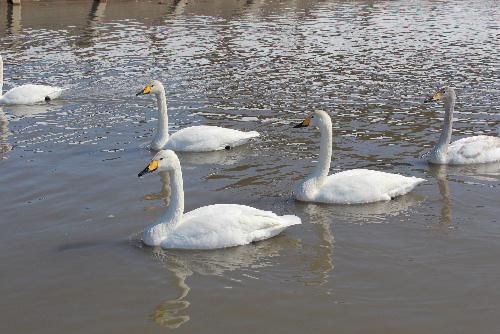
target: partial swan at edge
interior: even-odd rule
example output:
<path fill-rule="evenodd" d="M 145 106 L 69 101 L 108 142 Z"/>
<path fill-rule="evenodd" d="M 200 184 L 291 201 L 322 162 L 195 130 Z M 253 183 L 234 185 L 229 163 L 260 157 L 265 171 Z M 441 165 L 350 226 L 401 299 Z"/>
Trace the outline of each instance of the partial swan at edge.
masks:
<path fill-rule="evenodd" d="M 0 104 L 6 104 L 10 105 L 17 104 L 33 104 L 58 98 L 61 94 L 64 88 L 53 86 L 41 85 L 27 84 L 15 87 L 11 89 L 2 95 L 3 91 L 3 60 L 1 54 L 0 56 Z"/>
<path fill-rule="evenodd" d="M 456 98 L 455 90 L 451 87 L 441 87 L 433 95 L 423 102 L 442 101 L 444 102 L 445 113 L 442 131 L 438 142 L 428 155 L 427 159 L 430 163 L 439 164 L 461 165 L 494 162 L 500 160 L 500 138 L 491 136 L 481 135 L 463 138 L 456 141 L 450 144 L 452 131 L 453 115 Z"/>

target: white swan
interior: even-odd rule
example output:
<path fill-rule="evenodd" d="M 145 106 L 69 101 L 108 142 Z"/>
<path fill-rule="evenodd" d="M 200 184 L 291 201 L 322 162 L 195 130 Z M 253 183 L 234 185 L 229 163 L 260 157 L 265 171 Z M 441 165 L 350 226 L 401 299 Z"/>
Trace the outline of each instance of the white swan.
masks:
<path fill-rule="evenodd" d="M 426 180 L 414 177 L 407 177 L 400 175 L 365 169 L 357 169 L 349 170 L 330 175 L 328 175 L 332 153 L 332 125 L 330 117 L 325 111 L 315 111 L 301 123 L 294 127 L 314 126 L 319 127 L 321 135 L 320 155 L 318 164 L 310 176 L 296 185 L 294 191 L 295 198 L 301 201 L 312 202 L 317 202 L 334 204 L 353 204 L 366 203 L 389 200 L 397 196 L 403 195 L 409 192 L 417 185 Z"/>
<path fill-rule="evenodd" d="M 160 246 L 164 248 L 203 249 L 215 249 L 243 245 L 275 236 L 288 227 L 301 223 L 300 217 L 292 215 L 278 216 L 272 212 L 260 210 L 252 207 L 234 204 L 219 204 L 201 207 L 184 214 L 184 204 L 183 181 L 180 163 L 175 153 L 170 150 L 161 150 L 154 157 L 149 165 L 139 173 L 139 177 L 156 170 L 169 172 L 171 185 L 171 197 L 170 204 L 167 210 L 159 220 L 145 229 L 143 237 L 144 243 L 151 246 Z"/>
<path fill-rule="evenodd" d="M 41 85 L 26 84 L 11 89 L 2 95 L 3 89 L 3 60 L 0 54 L 0 104 L 7 104 L 11 105 L 16 104 L 34 104 L 40 102 L 47 101 L 58 98 L 61 94 L 63 90 L 63 88 L 53 86 Z"/>
<path fill-rule="evenodd" d="M 429 102 L 442 100 L 444 103 L 445 111 L 443 128 L 438 142 L 430 152 L 427 158 L 430 163 L 456 165 L 473 164 L 500 161 L 500 138 L 491 136 L 481 135 L 464 138 L 456 141 L 450 144 L 452 130 L 453 114 L 456 98 L 455 90 L 451 87 L 444 87 L 437 90 L 433 96 L 424 101 Z"/>
<path fill-rule="evenodd" d="M 258 137 L 259 133 L 255 131 L 246 132 L 214 126 L 195 126 L 182 129 L 170 136 L 168 132 L 168 118 L 165 89 L 160 81 L 152 80 L 150 85 L 147 86 L 135 95 L 152 94 L 156 94 L 159 112 L 159 126 L 156 134 L 151 144 L 152 150 L 169 149 L 181 152 L 206 152 L 227 149 L 247 143 L 251 138 Z"/>

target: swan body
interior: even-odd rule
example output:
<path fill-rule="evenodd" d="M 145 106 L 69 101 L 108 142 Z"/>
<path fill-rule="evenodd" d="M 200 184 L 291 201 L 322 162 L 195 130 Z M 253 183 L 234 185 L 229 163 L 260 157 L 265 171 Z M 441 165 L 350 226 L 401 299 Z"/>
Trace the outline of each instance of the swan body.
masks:
<path fill-rule="evenodd" d="M 303 182 L 295 189 L 296 198 L 302 201 L 307 201 L 325 203 L 350 204 L 368 203 L 382 201 L 387 201 L 410 192 L 415 186 L 424 181 L 423 179 L 365 169 L 354 169 L 337 173 L 327 176 L 319 186 L 317 182 Z"/>
<path fill-rule="evenodd" d="M 169 208 L 159 220 L 145 229 L 143 237 L 144 243 L 150 246 L 160 246 L 164 248 L 189 249 L 211 249 L 231 247 L 266 239 L 275 236 L 290 226 L 300 224 L 301 220 L 296 216 L 291 215 L 279 216 L 270 211 L 266 211 L 243 205 L 231 204 L 218 204 L 201 207 L 190 212 L 184 214 L 184 199 L 182 174 L 179 160 L 174 152 L 170 150 L 161 150 L 155 156 L 152 161 L 138 176 L 158 170 L 163 171 L 168 171 L 172 188 Z"/>
<path fill-rule="evenodd" d="M 6 104 L 10 105 L 19 104 L 33 104 L 46 101 L 57 98 L 61 95 L 63 88 L 53 86 L 41 85 L 27 84 L 16 87 L 11 89 L 2 95 L 3 79 L 3 60 L 0 55 L 0 104 Z"/>
<path fill-rule="evenodd" d="M 195 126 L 186 128 L 178 131 L 170 136 L 168 130 L 168 117 L 165 90 L 161 82 L 154 80 L 136 95 L 151 94 L 156 95 L 159 111 L 159 125 L 155 136 L 151 144 L 153 150 L 169 149 L 180 152 L 206 152 L 227 149 L 248 143 L 251 139 L 260 136 L 257 131 L 246 132 L 214 126 Z"/>
<path fill-rule="evenodd" d="M 500 161 L 500 138 L 491 136 L 481 135 L 463 138 L 454 142 L 450 143 L 452 131 L 453 114 L 456 98 L 455 90 L 451 87 L 444 87 L 439 89 L 433 96 L 424 102 L 427 102 L 443 100 L 445 108 L 445 113 L 442 131 L 438 142 L 435 147 L 431 150 L 427 158 L 430 163 L 439 164 L 459 165 L 484 163 Z"/>
<path fill-rule="evenodd" d="M 320 156 L 318 164 L 312 174 L 296 185 L 293 192 L 296 199 L 308 202 L 316 202 L 334 204 L 358 204 L 389 200 L 395 197 L 403 195 L 411 191 L 417 185 L 425 180 L 420 178 L 403 176 L 401 175 L 365 169 L 357 169 L 349 170 L 330 175 L 328 177 L 332 151 L 332 126 L 330 117 L 325 111 L 316 111 L 309 117 L 296 127 L 300 127 L 312 125 L 319 127 L 321 134 Z"/>
<path fill-rule="evenodd" d="M 259 133 L 255 131 L 246 132 L 214 126 L 193 126 L 178 131 L 170 136 L 164 148 L 176 151 L 203 152 L 223 150 L 225 149 L 242 145 L 248 142 L 251 138 L 258 137 Z M 151 146 L 156 150 L 160 149 L 161 143 Z"/>

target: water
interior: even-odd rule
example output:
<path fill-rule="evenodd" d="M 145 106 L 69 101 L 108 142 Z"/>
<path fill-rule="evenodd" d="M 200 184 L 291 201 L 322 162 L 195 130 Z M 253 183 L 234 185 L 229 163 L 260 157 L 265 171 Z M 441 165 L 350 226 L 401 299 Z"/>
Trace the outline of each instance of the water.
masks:
<path fill-rule="evenodd" d="M 10 7 L 0 1 L 0 41 L 5 64 L 5 90 L 28 81 L 70 87 L 61 100 L 38 106 L 5 106 L 0 109 L 0 295 L 1 333 L 231 332 L 302 333 L 306 332 L 441 333 L 495 332 L 500 323 L 499 210 L 500 165 L 435 168 L 419 159 L 437 140 L 443 115 L 442 106 L 421 103 L 438 82 L 455 86 L 458 92 L 453 139 L 475 134 L 497 135 L 499 130 L 500 74 L 500 13 L 496 1 L 385 2 L 283 1 L 187 1 L 93 3 L 89 1 L 23 2 L 22 7 Z M 162 251 L 141 246 L 141 229 L 160 215 L 168 203 L 168 190 L 159 174 L 140 179 L 135 175 L 146 166 L 152 154 L 144 147 L 152 138 L 156 122 L 156 110 L 151 98 L 134 96 L 151 78 L 162 80 L 167 90 L 172 131 L 189 125 L 208 124 L 262 132 L 261 140 L 228 152 L 181 155 L 186 187 L 186 210 L 213 203 L 239 203 L 302 217 L 304 225 L 293 227 L 276 238 L 248 246 L 206 252 Z M 369 168 L 426 178 L 411 194 L 387 203 L 353 206 L 303 204 L 292 201 L 291 186 L 313 168 L 319 149 L 319 136 L 314 130 L 291 128 L 313 109 L 325 109 L 332 115 L 335 136 L 332 172 L 353 168 Z"/>

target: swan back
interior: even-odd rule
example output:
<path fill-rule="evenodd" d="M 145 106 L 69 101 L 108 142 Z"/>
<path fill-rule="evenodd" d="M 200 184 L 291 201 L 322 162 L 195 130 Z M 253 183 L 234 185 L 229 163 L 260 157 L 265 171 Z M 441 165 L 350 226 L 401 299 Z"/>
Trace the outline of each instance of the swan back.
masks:
<path fill-rule="evenodd" d="M 18 86 L 9 90 L 0 98 L 0 102 L 4 104 L 33 104 L 60 97 L 63 90 L 62 88 L 58 87 L 42 85 L 27 84 Z"/>
<path fill-rule="evenodd" d="M 491 136 L 479 135 L 460 139 L 450 144 L 448 151 L 448 164 L 459 165 L 484 163 L 500 161 L 500 138 Z"/>
<path fill-rule="evenodd" d="M 231 204 L 216 204 L 213 205 L 201 207 L 185 214 L 182 222 L 162 243 L 163 248 L 208 249 L 224 248 L 248 244 L 252 242 L 266 239 L 274 236 L 280 233 L 289 226 L 300 224 L 301 221 L 299 217 L 291 215 L 279 216 L 270 211 L 266 211 L 243 205 Z"/>

